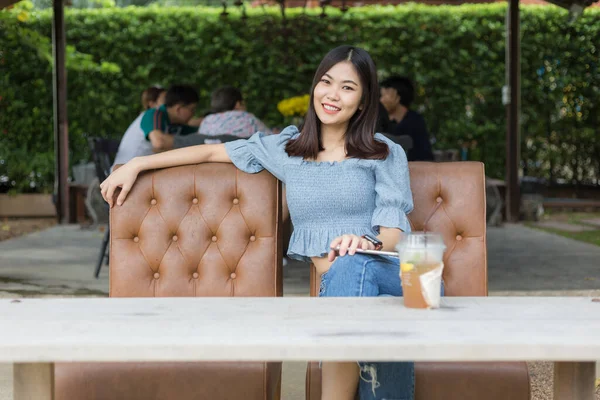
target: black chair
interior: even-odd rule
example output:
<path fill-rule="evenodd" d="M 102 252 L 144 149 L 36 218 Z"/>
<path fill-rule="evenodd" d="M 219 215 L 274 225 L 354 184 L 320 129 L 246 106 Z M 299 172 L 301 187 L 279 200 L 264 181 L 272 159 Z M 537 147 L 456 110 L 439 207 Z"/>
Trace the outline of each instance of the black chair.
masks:
<path fill-rule="evenodd" d="M 227 134 L 217 135 L 191 134 L 187 135 L 176 135 L 174 138 L 173 148 L 179 148 L 186 147 L 195 145 L 206 144 L 223 143 L 240 139 L 241 138 L 236 136 Z"/>
<path fill-rule="evenodd" d="M 88 142 L 92 155 L 93 163 L 94 161 L 97 176 L 99 183 L 103 182 L 110 174 L 113 163 L 117 153 L 120 142 L 119 140 L 115 139 L 96 137 L 89 137 Z M 109 262 L 109 255 L 107 250 L 110 236 L 110 227 L 107 227 L 101 246 L 100 253 L 95 268 L 94 274 L 95 278 L 98 278 L 104 260 L 106 257 L 106 266 Z M 107 203 L 105 207 L 109 207 Z"/>
<path fill-rule="evenodd" d="M 408 135 L 395 135 L 384 133 L 382 134 L 395 143 L 401 145 L 401 146 L 407 153 L 413 146 L 413 138 Z"/>

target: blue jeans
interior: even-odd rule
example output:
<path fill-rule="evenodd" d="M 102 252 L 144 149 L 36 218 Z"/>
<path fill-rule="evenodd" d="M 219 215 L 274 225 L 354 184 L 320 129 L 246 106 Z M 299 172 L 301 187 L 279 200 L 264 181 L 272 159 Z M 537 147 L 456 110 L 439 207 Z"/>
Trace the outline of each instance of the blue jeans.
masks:
<path fill-rule="evenodd" d="M 403 296 L 402 291 L 398 258 L 383 256 L 373 256 L 361 254 L 356 254 L 337 258 L 328 271 L 321 276 L 321 282 L 319 297 L 364 297 L 387 296 Z M 360 376 L 358 391 L 360 400 L 414 400 L 414 362 L 359 362 Z M 442 296 L 444 290 L 442 284 Z"/>

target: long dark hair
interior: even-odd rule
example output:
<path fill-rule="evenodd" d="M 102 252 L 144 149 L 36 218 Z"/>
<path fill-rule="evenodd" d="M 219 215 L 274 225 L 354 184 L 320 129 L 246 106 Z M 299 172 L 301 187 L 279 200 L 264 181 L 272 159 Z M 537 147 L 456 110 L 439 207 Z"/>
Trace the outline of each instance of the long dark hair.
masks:
<path fill-rule="evenodd" d="M 318 118 L 314 106 L 314 89 L 328 70 L 340 62 L 348 61 L 353 65 L 360 79 L 363 90 L 361 106 L 350 119 L 345 136 L 345 146 L 348 157 L 364 159 L 385 159 L 390 151 L 387 144 L 374 139 L 375 129 L 378 116 L 379 90 L 375 64 L 368 53 L 363 49 L 348 45 L 344 45 L 331 50 L 324 58 L 317 69 L 311 87 L 309 107 L 302 127 L 300 136 L 294 140 L 290 140 L 286 146 L 286 151 L 289 156 L 300 156 L 306 159 L 316 159 L 319 152 L 323 150 L 321 134 L 321 122 Z"/>
<path fill-rule="evenodd" d="M 156 102 L 162 93 L 165 92 L 165 89 L 159 86 L 151 86 L 144 90 L 142 93 L 141 99 L 143 110 L 148 110 L 150 107 L 149 102 Z"/>

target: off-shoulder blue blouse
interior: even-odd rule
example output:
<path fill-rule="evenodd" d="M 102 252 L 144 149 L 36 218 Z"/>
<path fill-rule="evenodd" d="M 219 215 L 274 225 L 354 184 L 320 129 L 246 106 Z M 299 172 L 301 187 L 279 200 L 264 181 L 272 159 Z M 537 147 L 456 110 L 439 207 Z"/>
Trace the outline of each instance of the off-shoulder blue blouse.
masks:
<path fill-rule="evenodd" d="M 310 262 L 310 257 L 322 257 L 328 253 L 330 242 L 338 236 L 345 234 L 378 235 L 380 227 L 398 228 L 406 232 L 411 231 L 407 215 L 413 208 L 407 159 L 403 148 L 380 134 L 375 135 L 376 140 L 384 142 L 391 148 L 386 160 L 372 160 L 351 158 L 338 162 L 318 162 L 305 160 L 301 157 L 289 157 L 285 150 L 286 143 L 300 134 L 295 126 L 289 126 L 277 135 L 265 135 L 259 132 L 248 138 L 225 143 L 226 150 L 233 164 L 243 172 L 256 173 L 265 169 L 285 183 L 287 200 L 291 219 L 294 227 L 288 251 L 289 258 Z"/>

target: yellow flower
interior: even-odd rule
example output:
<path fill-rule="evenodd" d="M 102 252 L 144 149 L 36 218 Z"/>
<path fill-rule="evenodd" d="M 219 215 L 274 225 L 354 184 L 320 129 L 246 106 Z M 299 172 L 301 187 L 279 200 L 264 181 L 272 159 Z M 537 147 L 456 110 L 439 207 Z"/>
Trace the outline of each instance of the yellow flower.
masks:
<path fill-rule="evenodd" d="M 278 110 L 282 115 L 286 117 L 299 116 L 304 116 L 308 110 L 309 103 L 310 99 L 310 95 L 306 95 L 293 97 L 280 101 L 277 106 Z"/>
<path fill-rule="evenodd" d="M 29 13 L 25 11 L 22 11 L 17 15 L 17 19 L 21 22 L 26 22 L 29 17 Z"/>

